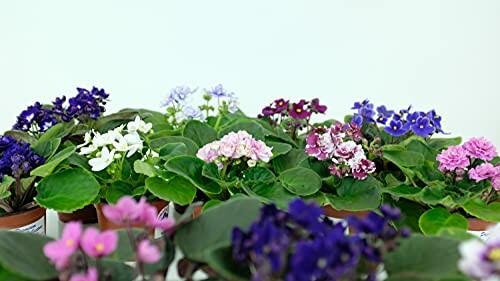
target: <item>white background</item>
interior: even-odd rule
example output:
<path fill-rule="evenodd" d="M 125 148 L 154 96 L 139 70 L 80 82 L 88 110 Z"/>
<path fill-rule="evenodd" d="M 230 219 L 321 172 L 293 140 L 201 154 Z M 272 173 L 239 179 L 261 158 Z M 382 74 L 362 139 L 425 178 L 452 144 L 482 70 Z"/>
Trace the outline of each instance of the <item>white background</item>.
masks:
<path fill-rule="evenodd" d="M 442 117 L 445 130 L 466 137 L 484 135 L 500 146 L 499 116 L 498 111 L 500 84 L 500 1 L 465 1 L 455 0 L 395 1 L 271 0 L 238 1 L 234 0 L 174 1 L 2 1 L 0 5 L 0 88 L 1 98 L 0 129 L 6 130 L 14 123 L 16 115 L 26 106 L 36 101 L 49 102 L 59 95 L 74 95 L 76 86 L 89 87 L 93 85 L 105 88 L 111 95 L 110 112 L 125 107 L 145 107 L 158 110 L 160 102 L 172 87 L 181 84 L 204 87 L 210 87 L 220 82 L 239 96 L 242 108 L 249 114 L 257 114 L 260 108 L 275 98 L 283 96 L 291 99 L 320 97 L 329 107 L 329 117 L 339 118 L 348 112 L 353 101 L 369 98 L 377 104 L 383 103 L 398 108 L 411 104 L 423 111 L 434 107 Z"/>

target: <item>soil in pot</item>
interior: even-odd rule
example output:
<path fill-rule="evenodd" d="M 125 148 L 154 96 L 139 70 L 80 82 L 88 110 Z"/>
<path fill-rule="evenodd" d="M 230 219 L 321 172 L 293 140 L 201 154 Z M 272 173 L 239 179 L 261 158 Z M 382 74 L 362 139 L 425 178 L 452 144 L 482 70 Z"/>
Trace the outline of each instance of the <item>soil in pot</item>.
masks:
<path fill-rule="evenodd" d="M 58 216 L 60 221 L 64 223 L 66 223 L 72 221 L 80 221 L 85 224 L 93 224 L 98 222 L 98 219 L 96 210 L 94 206 L 92 205 L 88 205 L 83 208 L 70 213 L 66 213 L 58 212 Z"/>
<path fill-rule="evenodd" d="M 29 232 L 34 233 L 41 234 L 45 235 L 46 231 L 46 209 L 39 207 L 37 207 L 30 210 L 25 211 L 7 215 L 5 216 L 0 216 L 0 229 L 7 229 L 22 232 Z"/>
<path fill-rule="evenodd" d="M 102 209 L 105 204 L 101 203 L 95 205 L 95 208 L 97 212 L 98 222 L 99 227 L 101 231 L 117 229 L 123 229 L 124 227 L 120 225 L 117 225 L 107 219 L 104 215 Z M 155 201 L 151 203 L 150 204 L 154 206 L 157 210 L 160 217 L 163 217 L 165 212 L 164 209 L 169 207 L 168 206 L 168 202 L 163 200 L 158 200 L 160 201 Z M 134 227 L 142 228 L 144 226 L 142 225 L 135 225 Z"/>

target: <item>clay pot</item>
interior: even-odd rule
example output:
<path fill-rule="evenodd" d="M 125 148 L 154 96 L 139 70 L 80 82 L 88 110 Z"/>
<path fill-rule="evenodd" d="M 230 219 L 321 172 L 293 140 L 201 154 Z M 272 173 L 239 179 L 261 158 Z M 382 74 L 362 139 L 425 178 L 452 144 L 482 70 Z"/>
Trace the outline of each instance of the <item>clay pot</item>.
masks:
<path fill-rule="evenodd" d="M 102 209 L 105 204 L 101 203 L 97 204 L 95 204 L 95 208 L 97 212 L 98 222 L 99 227 L 102 231 L 106 230 L 121 229 L 126 228 L 123 226 L 115 224 L 107 219 L 104 215 Z M 163 200 L 158 200 L 160 201 L 155 201 L 151 203 L 150 204 L 154 206 L 157 210 L 160 216 L 160 212 L 168 205 L 168 202 Z M 141 228 L 144 226 L 142 225 L 134 225 L 133 227 Z"/>
<path fill-rule="evenodd" d="M 66 213 L 58 212 L 58 216 L 60 221 L 64 223 L 66 223 L 72 221 L 80 221 L 84 224 L 93 224 L 98 222 L 97 213 L 95 207 L 92 205 L 88 205 L 83 208 L 70 213 Z"/>
<path fill-rule="evenodd" d="M 365 218 L 369 213 L 369 211 L 355 211 L 337 210 L 332 207 L 329 205 L 327 206 L 323 206 L 324 214 L 329 217 L 333 218 L 342 219 L 346 219 L 352 216 L 355 216 L 361 218 Z"/>
<path fill-rule="evenodd" d="M 46 219 L 45 215 L 46 213 L 46 209 L 39 207 L 37 207 L 30 210 L 7 215 L 5 216 L 0 216 L 0 229 L 8 229 L 23 232 L 29 232 L 34 233 L 41 234 L 45 235 L 46 231 Z"/>
<path fill-rule="evenodd" d="M 469 224 L 468 231 L 469 233 L 474 235 L 484 240 L 488 240 L 489 234 L 488 228 L 495 226 L 497 223 L 486 221 L 476 218 L 468 218 L 468 226 Z"/>

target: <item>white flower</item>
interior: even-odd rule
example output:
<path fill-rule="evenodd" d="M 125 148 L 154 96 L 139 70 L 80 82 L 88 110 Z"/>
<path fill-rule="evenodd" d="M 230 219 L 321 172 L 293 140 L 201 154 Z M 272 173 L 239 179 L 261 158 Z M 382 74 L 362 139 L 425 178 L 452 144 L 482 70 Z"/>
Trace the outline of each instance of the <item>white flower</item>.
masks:
<path fill-rule="evenodd" d="M 85 147 L 81 147 L 79 154 L 82 155 L 90 154 L 97 150 L 98 148 L 98 146 L 94 144 L 89 145 L 91 146 Z"/>
<path fill-rule="evenodd" d="M 81 144 L 76 147 L 79 148 L 80 148 L 85 146 L 89 144 L 92 140 L 91 132 L 94 132 L 92 131 L 90 132 L 86 132 L 84 138 L 84 143 Z"/>
<path fill-rule="evenodd" d="M 142 150 L 143 146 L 143 142 L 137 132 L 133 133 L 130 133 L 124 136 L 125 139 L 128 145 L 129 145 L 128 150 L 127 157 L 131 157 L 134 154 L 139 150 Z"/>
<path fill-rule="evenodd" d="M 88 161 L 89 165 L 92 166 L 92 171 L 100 171 L 105 169 L 113 162 L 114 158 L 115 150 L 109 151 L 109 149 L 105 146 L 101 149 L 100 157 L 96 158 L 93 158 Z"/>
<path fill-rule="evenodd" d="M 113 143 L 113 145 L 116 151 L 128 151 L 129 149 L 129 145 L 125 137 L 121 135 L 120 134 L 117 141 L 116 139 Z"/>
<path fill-rule="evenodd" d="M 127 125 L 127 129 L 129 133 L 133 133 L 139 131 L 144 133 L 148 133 L 152 128 L 152 123 L 146 123 L 139 117 L 141 116 L 136 116 L 135 120 L 128 123 Z"/>
<path fill-rule="evenodd" d="M 118 137 L 122 135 L 116 131 L 112 130 L 111 130 L 106 133 L 101 135 L 97 133 L 96 134 L 92 142 L 99 147 L 105 146 L 108 145 L 112 145 L 118 138 Z"/>

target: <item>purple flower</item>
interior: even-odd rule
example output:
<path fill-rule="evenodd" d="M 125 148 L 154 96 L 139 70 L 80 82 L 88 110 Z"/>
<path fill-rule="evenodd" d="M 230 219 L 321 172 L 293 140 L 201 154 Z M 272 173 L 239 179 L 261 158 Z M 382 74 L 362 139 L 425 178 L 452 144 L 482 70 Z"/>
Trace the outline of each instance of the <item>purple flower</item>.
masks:
<path fill-rule="evenodd" d="M 277 113 L 281 113 L 287 110 L 288 110 L 289 106 L 289 101 L 281 98 L 274 101 L 275 107 L 275 112 Z"/>
<path fill-rule="evenodd" d="M 82 88 L 77 88 L 78 93 L 77 96 L 73 97 L 68 100 L 69 105 L 66 109 L 64 114 L 61 118 L 65 121 L 68 121 L 72 119 L 77 119 L 83 121 L 88 119 L 92 119 L 97 120 L 105 110 L 104 104 L 105 105 L 109 96 L 104 89 L 100 89 L 93 87 L 90 91 L 86 89 Z"/>
<path fill-rule="evenodd" d="M 387 110 L 387 109 L 385 105 L 381 105 L 376 108 L 378 115 L 377 119 L 376 120 L 378 123 L 383 124 L 385 125 L 388 119 L 392 117 L 394 115 L 394 111 L 392 110 Z"/>
<path fill-rule="evenodd" d="M 352 169 L 353 177 L 356 179 L 363 180 L 367 178 L 367 175 L 374 172 L 376 168 L 375 163 L 367 159 L 361 159 L 361 161 Z"/>
<path fill-rule="evenodd" d="M 0 139 L 0 174 L 4 175 L 8 175 L 16 178 L 20 178 L 28 174 L 35 168 L 41 165 L 45 162 L 45 158 L 37 154 L 31 149 L 30 145 L 20 140 L 16 140 L 11 136 L 2 136 Z"/>
<path fill-rule="evenodd" d="M 208 93 L 213 97 L 218 98 L 227 97 L 232 93 L 227 93 L 227 91 L 223 88 L 222 84 L 219 84 L 211 90 L 207 91 L 206 89 L 207 94 Z"/>
<path fill-rule="evenodd" d="M 320 234 L 328 232 L 328 225 L 324 224 L 322 220 L 320 219 L 323 214 L 323 209 L 313 202 L 309 203 L 309 204 L 302 200 L 294 200 L 289 205 L 289 213 L 298 224 L 307 229 L 314 234 Z"/>
<path fill-rule="evenodd" d="M 270 106 L 267 106 L 262 109 L 262 116 L 267 117 L 274 115 L 274 114 L 278 111 Z"/>
<path fill-rule="evenodd" d="M 445 133 L 442 129 L 441 123 L 442 117 L 438 115 L 437 114 L 435 110 L 430 110 L 426 115 L 428 117 L 438 133 L 442 133 L 445 134 Z"/>
<path fill-rule="evenodd" d="M 500 259 L 500 229 L 497 227 L 489 231 L 490 235 L 485 243 L 477 239 L 472 239 L 461 243 L 459 247 L 459 251 L 461 255 L 461 259 L 459 261 L 458 266 L 461 271 L 467 275 L 477 280 L 485 281 L 490 280 L 497 280 L 500 276 L 500 269 L 499 265 Z"/>
<path fill-rule="evenodd" d="M 68 266 L 70 262 L 70 258 L 75 252 L 79 247 L 80 243 L 80 239 L 82 232 L 82 224 L 79 222 L 70 222 L 66 224 L 64 229 L 60 240 L 53 241 L 46 244 L 43 249 L 44 254 L 48 257 L 51 262 L 54 263 L 57 269 L 60 270 Z"/>
<path fill-rule="evenodd" d="M 365 101 L 359 102 L 355 102 L 352 108 L 350 109 L 359 109 L 365 106 L 365 105 L 369 104 L 369 100 L 367 99 L 363 100 Z"/>
<path fill-rule="evenodd" d="M 432 125 L 427 117 L 420 117 L 414 122 L 417 122 L 411 125 L 411 128 L 414 133 L 421 136 L 422 137 L 427 137 L 432 134 L 435 130 L 435 129 Z"/>
<path fill-rule="evenodd" d="M 107 219 L 116 224 L 121 225 L 133 225 L 138 224 L 143 222 L 143 209 L 146 205 L 145 198 L 141 198 L 140 202 L 136 202 L 132 197 L 128 196 L 124 196 L 114 205 L 105 205 L 103 208 L 103 212 Z"/>
<path fill-rule="evenodd" d="M 314 98 L 311 102 L 310 107 L 311 107 L 311 111 L 315 113 L 322 113 L 322 114 L 326 112 L 327 108 L 327 106 L 323 105 L 321 105 L 319 100 L 318 98 Z"/>
<path fill-rule="evenodd" d="M 422 112 L 416 111 L 412 113 L 407 114 L 406 121 L 412 125 L 417 124 L 418 120 L 422 117 L 426 115 Z"/>
<path fill-rule="evenodd" d="M 352 123 L 356 124 L 359 128 L 360 127 L 363 125 L 363 116 L 359 114 L 354 114 L 352 119 Z"/>
<path fill-rule="evenodd" d="M 118 241 L 118 236 L 116 232 L 112 231 L 105 231 L 101 233 L 95 228 L 91 227 L 86 229 L 81 238 L 81 246 L 84 251 L 88 256 L 96 258 L 100 258 L 110 254 L 116 249 Z"/>
<path fill-rule="evenodd" d="M 437 155 L 436 160 L 440 162 L 438 169 L 443 172 L 448 171 L 452 171 L 458 168 L 463 169 L 470 165 L 470 161 L 467 156 L 467 152 L 464 150 L 462 146 L 449 146 L 448 148 Z"/>
<path fill-rule="evenodd" d="M 394 119 L 390 121 L 389 125 L 384 128 L 385 132 L 389 133 L 390 135 L 398 137 L 399 136 L 401 136 L 407 133 L 409 129 L 407 125 L 406 127 L 401 121 Z"/>
<path fill-rule="evenodd" d="M 193 89 L 187 86 L 178 86 L 172 89 L 171 89 L 170 93 L 162 104 L 163 107 L 167 107 L 171 105 L 175 102 L 177 103 L 181 103 L 185 101 L 188 96 L 195 92 L 196 92 L 197 88 Z"/>
<path fill-rule="evenodd" d="M 69 280 L 70 281 L 98 281 L 98 273 L 96 268 L 94 267 L 89 267 L 87 273 L 83 274 L 81 273 L 73 274 Z"/>
<path fill-rule="evenodd" d="M 497 191 L 499 191 L 500 189 L 500 166 L 496 166 L 497 173 L 496 174 L 493 178 L 491 178 L 490 182 L 493 188 Z"/>
<path fill-rule="evenodd" d="M 463 144 L 463 147 L 466 152 L 468 156 L 486 161 L 490 161 L 491 160 L 498 155 L 496 148 L 491 142 L 482 137 L 478 138 L 472 138 Z"/>
<path fill-rule="evenodd" d="M 498 172 L 498 169 L 490 163 L 484 163 L 482 164 L 469 170 L 468 173 L 469 178 L 473 179 L 477 182 L 487 179 L 492 179 L 497 176 Z"/>
<path fill-rule="evenodd" d="M 292 118 L 299 119 L 304 119 L 308 118 L 311 114 L 312 113 L 303 107 L 306 105 L 306 101 L 305 100 L 301 100 L 297 103 L 293 103 L 292 106 L 292 107 L 289 113 Z"/>
<path fill-rule="evenodd" d="M 156 245 L 151 244 L 150 240 L 145 239 L 145 240 L 140 241 L 137 247 L 137 256 L 139 261 L 151 264 L 154 263 L 158 262 L 161 258 L 161 253 L 159 249 Z"/>
<path fill-rule="evenodd" d="M 25 110 L 17 117 L 17 121 L 13 128 L 14 130 L 29 131 L 35 131 L 44 132 L 54 125 L 59 122 L 54 113 L 50 109 L 43 106 L 37 101 L 34 105 L 30 106 Z"/>

